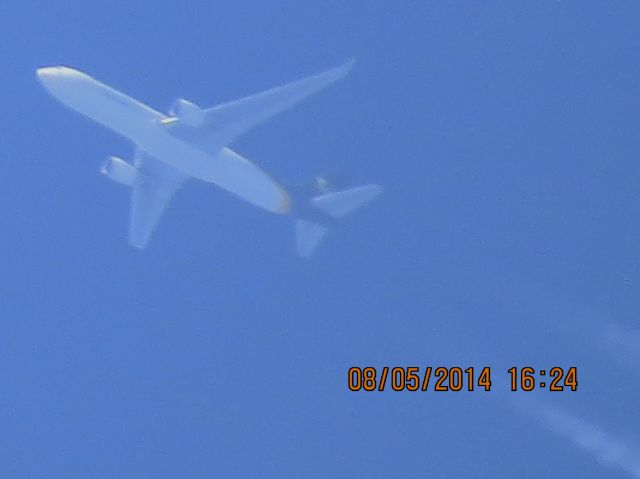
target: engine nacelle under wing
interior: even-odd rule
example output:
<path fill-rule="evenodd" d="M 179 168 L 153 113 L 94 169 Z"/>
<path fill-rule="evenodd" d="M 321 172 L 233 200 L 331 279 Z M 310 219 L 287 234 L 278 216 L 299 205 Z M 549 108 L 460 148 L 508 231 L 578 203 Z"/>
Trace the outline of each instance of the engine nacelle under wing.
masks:
<path fill-rule="evenodd" d="M 137 169 L 133 166 L 122 159 L 114 156 L 109 156 L 101 168 L 101 173 L 116 182 L 129 186 L 133 185 L 137 176 Z"/>
<path fill-rule="evenodd" d="M 180 121 L 190 126 L 195 127 L 201 126 L 205 120 L 205 112 L 200 107 L 185 99 L 181 98 L 176 100 L 175 100 L 170 110 L 170 115 L 175 117 Z"/>

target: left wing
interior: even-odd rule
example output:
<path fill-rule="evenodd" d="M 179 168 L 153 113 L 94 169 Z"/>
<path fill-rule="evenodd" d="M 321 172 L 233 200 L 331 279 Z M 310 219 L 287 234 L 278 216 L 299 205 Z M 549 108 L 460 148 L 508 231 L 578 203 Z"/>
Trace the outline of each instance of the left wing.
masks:
<path fill-rule="evenodd" d="M 206 150 L 218 149 L 229 144 L 243 134 L 274 116 L 290 108 L 307 97 L 323 89 L 348 74 L 355 62 L 351 60 L 343 64 L 318 74 L 230 102 L 206 109 L 201 109 L 186 100 L 178 100 L 176 104 L 180 107 L 173 118 L 168 118 L 164 121 L 173 131 Z"/>
<path fill-rule="evenodd" d="M 180 189 L 186 179 L 186 175 L 175 169 L 151 157 L 137 147 L 134 162 L 138 172 L 136 179 L 132 187 L 132 198 L 129 231 L 129 243 L 138 248 L 146 247 L 157 224 L 175 192 Z"/>

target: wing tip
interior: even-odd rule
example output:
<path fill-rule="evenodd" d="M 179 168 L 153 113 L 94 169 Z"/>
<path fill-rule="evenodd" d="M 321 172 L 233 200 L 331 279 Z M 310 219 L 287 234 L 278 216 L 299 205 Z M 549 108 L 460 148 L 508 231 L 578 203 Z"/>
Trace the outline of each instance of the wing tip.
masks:
<path fill-rule="evenodd" d="M 144 238 L 136 237 L 132 235 L 130 235 L 128 239 L 128 241 L 129 245 L 139 250 L 144 250 L 148 244 L 149 242 L 149 238 Z"/>
<path fill-rule="evenodd" d="M 355 57 L 350 57 L 350 58 L 346 60 L 346 61 L 336 68 L 336 69 L 341 76 L 345 76 L 350 73 L 353 68 L 355 65 L 356 61 Z"/>

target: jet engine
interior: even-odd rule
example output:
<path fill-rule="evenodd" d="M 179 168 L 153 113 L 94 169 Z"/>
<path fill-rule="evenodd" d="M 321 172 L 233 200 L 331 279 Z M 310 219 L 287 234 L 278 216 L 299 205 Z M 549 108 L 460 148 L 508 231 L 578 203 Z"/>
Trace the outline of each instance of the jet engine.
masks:
<path fill-rule="evenodd" d="M 174 101 L 169 112 L 170 115 L 177 118 L 182 122 L 190 126 L 195 127 L 201 126 L 205 120 L 205 112 L 200 107 L 185 99 L 181 98 Z"/>
<path fill-rule="evenodd" d="M 116 182 L 129 186 L 133 185 L 137 176 L 137 169 L 133 166 L 122 159 L 114 156 L 109 156 L 102 166 L 101 173 Z"/>

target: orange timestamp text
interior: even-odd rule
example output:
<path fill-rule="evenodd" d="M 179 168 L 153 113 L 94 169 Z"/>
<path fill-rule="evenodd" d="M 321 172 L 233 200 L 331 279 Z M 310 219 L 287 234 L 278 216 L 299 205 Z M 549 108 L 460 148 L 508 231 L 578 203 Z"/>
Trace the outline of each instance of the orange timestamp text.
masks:
<path fill-rule="evenodd" d="M 458 367 L 435 367 L 427 366 L 422 370 L 418 367 L 396 367 L 390 368 L 385 366 L 381 368 L 367 367 L 363 368 L 351 367 L 348 372 L 348 386 L 351 391 L 384 391 L 388 386 L 394 391 L 460 391 L 464 390 L 471 391 L 478 387 L 488 392 L 491 388 L 491 370 L 488 366 L 477 370 L 473 367 L 464 368 Z"/>
<path fill-rule="evenodd" d="M 492 371 L 490 367 L 475 368 L 445 367 L 386 367 L 381 368 L 369 367 L 351 367 L 348 371 L 348 388 L 352 391 L 384 391 L 389 388 L 394 391 L 434 391 L 439 392 L 454 391 L 490 391 L 492 387 Z M 563 368 L 557 367 L 536 370 L 530 367 L 518 368 L 514 367 L 506 370 L 511 380 L 511 391 L 532 391 L 536 389 L 545 389 L 552 391 L 577 390 L 578 383 L 576 367 Z"/>

